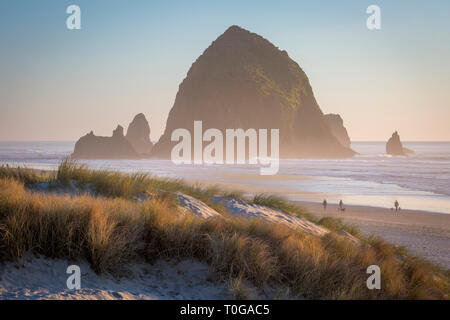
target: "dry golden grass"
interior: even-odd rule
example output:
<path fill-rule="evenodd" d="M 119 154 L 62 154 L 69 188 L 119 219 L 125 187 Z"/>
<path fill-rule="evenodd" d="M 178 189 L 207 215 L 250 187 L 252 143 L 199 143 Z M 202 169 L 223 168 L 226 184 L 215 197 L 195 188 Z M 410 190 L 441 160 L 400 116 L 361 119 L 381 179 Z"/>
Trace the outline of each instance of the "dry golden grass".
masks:
<path fill-rule="evenodd" d="M 121 197 L 112 197 L 113 192 L 105 192 L 109 197 L 98 198 L 91 196 L 66 196 L 27 192 L 22 179 L 6 174 L 0 180 L 0 260 L 17 260 L 30 251 L 52 258 L 86 259 L 97 273 L 107 272 L 120 275 L 129 263 L 145 260 L 151 262 L 161 258 L 193 258 L 208 263 L 224 281 L 231 279 L 232 288 L 236 298 L 246 298 L 248 294 L 244 284 L 247 280 L 259 288 L 269 285 L 310 299 L 444 299 L 449 297 L 449 274 L 419 259 L 409 256 L 406 252 L 378 239 L 362 239 L 360 244 L 355 244 L 332 232 L 322 238 L 296 231 L 282 225 L 264 222 L 260 220 L 232 217 L 203 220 L 197 217 L 181 214 L 173 198 L 166 192 L 142 202 L 134 201 L 122 195 L 131 194 L 145 185 L 153 190 L 187 190 L 201 198 L 209 194 L 203 190 L 173 182 L 155 182 L 155 178 L 128 178 L 142 185 L 138 187 L 123 183 L 128 186 L 120 191 Z M 382 290 L 368 290 L 366 286 L 366 268 L 373 263 L 381 267 Z M 97 174 L 87 169 L 77 180 L 89 183 L 116 181 L 126 176 L 102 172 Z M 61 181 L 73 178 L 81 172 L 76 170 L 70 174 L 59 173 Z M 343 228 L 334 221 L 327 221 L 331 224 Z M 122 190 L 134 190 L 129 193 Z"/>
<path fill-rule="evenodd" d="M 362 236 L 361 235 L 358 228 L 352 225 L 348 224 L 344 224 L 342 220 L 337 218 L 329 217 L 324 217 L 317 221 L 317 223 L 325 227 L 330 230 L 336 231 L 340 231 L 342 230 L 347 232 L 356 237 L 360 238 Z"/>
<path fill-rule="evenodd" d="M 247 284 L 243 275 L 239 275 L 238 277 L 232 278 L 229 281 L 229 289 L 234 299 L 239 300 L 246 300 L 255 299 L 256 296 L 257 298 L 257 293 L 248 285 Z"/>
<path fill-rule="evenodd" d="M 253 203 L 273 208 L 282 210 L 292 215 L 300 216 L 309 220 L 313 222 L 318 223 L 316 217 L 310 214 L 303 209 L 293 203 L 288 201 L 282 197 L 278 195 L 268 194 L 257 194 L 253 197 L 252 201 Z"/>
<path fill-rule="evenodd" d="M 55 175 L 51 173 L 47 173 L 30 169 L 24 167 L 14 168 L 7 165 L 0 165 L 0 178 L 13 178 L 26 184 L 36 183 L 43 182 L 47 182 L 55 178 Z"/>

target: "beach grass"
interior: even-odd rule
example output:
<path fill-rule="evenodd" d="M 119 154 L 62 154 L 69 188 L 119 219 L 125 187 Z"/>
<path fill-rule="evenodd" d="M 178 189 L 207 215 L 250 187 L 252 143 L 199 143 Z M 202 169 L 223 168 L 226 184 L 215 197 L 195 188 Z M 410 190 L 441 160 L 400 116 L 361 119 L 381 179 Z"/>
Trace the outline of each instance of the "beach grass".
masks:
<path fill-rule="evenodd" d="M 290 293 L 292 297 L 301 297 L 309 299 L 449 299 L 450 273 L 432 264 L 411 255 L 403 248 L 399 248 L 378 238 L 366 238 L 337 220 L 323 219 L 317 222 L 333 231 L 321 237 L 294 230 L 284 225 L 229 215 L 224 219 L 219 218 L 205 219 L 181 213 L 173 194 L 180 191 L 211 203 L 214 194 L 222 193 L 216 188 L 204 188 L 198 185 L 191 186 L 180 180 L 166 179 L 143 175 L 91 170 L 70 162 L 62 162 L 57 174 L 44 177 L 21 171 L 18 175 L 13 168 L 2 168 L 0 178 L 0 261 L 16 261 L 30 253 L 71 260 L 86 259 L 97 273 L 108 273 L 119 276 L 125 273 L 129 265 L 143 260 L 150 263 L 162 258 L 194 258 L 209 264 L 223 281 L 228 281 L 235 297 L 242 299 L 251 297 L 251 291 L 246 284 L 250 283 L 260 289 L 271 287 Z M 78 195 L 62 195 L 29 191 L 25 185 L 52 180 L 62 184 L 74 181 L 95 186 L 96 194 Z M 281 209 L 292 214 L 308 213 L 280 198 L 260 194 L 253 199 L 255 203 Z M 379 265 L 383 281 L 381 290 L 369 290 L 366 285 L 367 276 L 366 270 L 369 265 Z M 355 244 L 332 230 L 344 230 L 359 237 L 360 242 Z M 141 202 L 132 199 L 140 192 L 155 195 Z"/>
<path fill-rule="evenodd" d="M 24 167 L 11 167 L 8 165 L 0 165 L 0 178 L 13 178 L 26 184 L 38 183 L 47 182 L 54 179 L 54 174 L 52 173 L 35 170 Z"/>
<path fill-rule="evenodd" d="M 269 194 L 265 193 L 260 193 L 262 194 L 257 194 L 253 197 L 252 201 L 253 203 L 269 207 L 276 209 L 280 209 L 292 215 L 300 216 L 305 218 L 315 223 L 318 223 L 318 219 L 314 216 L 310 214 L 302 208 L 278 195 Z"/>
<path fill-rule="evenodd" d="M 361 234 L 359 230 L 356 226 L 346 223 L 343 222 L 342 219 L 330 217 L 324 217 L 317 221 L 317 223 L 325 227 L 330 230 L 337 231 L 344 231 L 360 239 L 361 239 Z"/>

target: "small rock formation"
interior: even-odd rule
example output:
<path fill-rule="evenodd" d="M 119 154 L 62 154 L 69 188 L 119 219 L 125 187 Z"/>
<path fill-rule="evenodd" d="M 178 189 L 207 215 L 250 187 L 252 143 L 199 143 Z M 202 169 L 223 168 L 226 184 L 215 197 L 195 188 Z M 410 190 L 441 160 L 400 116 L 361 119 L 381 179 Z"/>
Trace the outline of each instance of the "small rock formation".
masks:
<path fill-rule="evenodd" d="M 124 137 L 124 130 L 122 126 L 118 125 L 114 131 L 112 137 L 107 137 L 95 136 L 93 131 L 79 139 L 76 144 L 71 158 L 80 159 L 136 159 L 148 156 L 153 145 L 150 139 L 150 127 L 144 115 L 141 113 L 134 117 L 128 128 L 127 135 Z"/>
<path fill-rule="evenodd" d="M 93 131 L 82 137 L 76 142 L 74 151 L 71 158 L 80 159 L 135 159 L 140 157 L 131 144 L 125 137 L 123 131 L 123 127 L 119 125 L 114 131 L 112 137 L 103 137 L 94 135 Z"/>
<path fill-rule="evenodd" d="M 126 138 L 131 144 L 135 150 L 137 152 L 141 154 L 149 154 L 154 144 L 150 140 L 150 128 L 148 123 L 143 113 L 139 113 L 141 114 L 136 115 L 133 120 L 130 124 L 127 131 Z"/>
<path fill-rule="evenodd" d="M 404 148 L 401 142 L 400 137 L 397 131 L 395 131 L 387 142 L 386 147 L 386 153 L 390 155 L 397 156 L 405 156 L 409 154 L 414 154 L 414 151 L 410 150 L 411 149 Z"/>
<path fill-rule="evenodd" d="M 325 117 L 330 128 L 333 134 L 344 147 L 349 148 L 351 143 L 348 133 L 345 127 L 344 128 L 343 120 L 339 114 L 326 114 Z"/>
<path fill-rule="evenodd" d="M 204 130 L 215 128 L 221 131 L 225 137 L 225 129 L 279 129 L 279 154 L 281 158 L 307 158 L 311 157 L 330 158 L 351 157 L 356 153 L 348 147 L 341 144 L 333 134 L 314 96 L 308 77 L 298 64 L 289 57 L 286 51 L 281 51 L 266 39 L 237 26 L 231 26 L 208 47 L 198 59 L 194 62 L 180 86 L 173 106 L 167 120 L 165 132 L 150 152 L 152 157 L 170 159 L 172 149 L 178 142 L 170 141 L 173 130 L 183 128 L 188 130 L 193 137 L 193 125 L 195 120 L 201 120 Z"/>
<path fill-rule="evenodd" d="M 403 150 L 406 155 L 412 155 L 416 153 L 412 150 L 404 147 Z"/>

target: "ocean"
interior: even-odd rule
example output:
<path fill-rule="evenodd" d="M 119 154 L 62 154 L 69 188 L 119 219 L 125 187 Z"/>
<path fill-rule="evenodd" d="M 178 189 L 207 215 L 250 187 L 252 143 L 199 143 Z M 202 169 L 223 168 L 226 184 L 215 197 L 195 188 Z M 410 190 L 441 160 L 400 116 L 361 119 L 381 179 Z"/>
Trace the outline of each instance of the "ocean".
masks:
<path fill-rule="evenodd" d="M 336 203 L 342 199 L 346 205 L 364 205 L 391 208 L 395 200 L 399 200 L 401 208 L 446 213 L 450 214 L 450 142 L 405 142 L 404 146 L 415 151 L 417 154 L 407 157 L 391 157 L 385 154 L 385 142 L 354 142 L 351 147 L 360 154 L 350 159 L 329 160 L 321 159 L 303 159 L 281 160 L 279 175 L 256 179 L 248 177 L 259 174 L 259 166 L 241 165 L 227 166 L 174 165 L 170 160 L 98 160 L 80 161 L 95 169 L 107 169 L 128 172 L 145 172 L 160 176 L 219 182 L 231 182 L 277 190 L 290 200 L 321 202 L 324 198 L 330 203 Z M 74 142 L 0 142 L 0 165 L 5 164 L 40 169 L 55 169 L 61 161 L 73 151 Z"/>

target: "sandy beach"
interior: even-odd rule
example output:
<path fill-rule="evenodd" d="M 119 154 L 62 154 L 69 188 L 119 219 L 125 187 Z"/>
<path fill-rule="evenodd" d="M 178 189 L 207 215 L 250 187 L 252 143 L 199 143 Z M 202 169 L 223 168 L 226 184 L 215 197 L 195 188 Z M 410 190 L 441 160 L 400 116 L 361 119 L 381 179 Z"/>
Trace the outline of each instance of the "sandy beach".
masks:
<path fill-rule="evenodd" d="M 450 269 L 450 215 L 437 213 L 411 210 L 403 210 L 396 212 L 390 209 L 365 206 L 347 206 L 344 212 L 337 211 L 337 205 L 333 204 L 327 206 L 327 211 L 323 209 L 322 205 L 318 203 L 298 202 L 298 204 L 317 216 L 327 216 L 340 218 L 347 223 L 355 225 L 365 234 L 373 234 L 382 238 L 392 243 L 407 247 L 411 252 L 428 260 L 439 264 L 447 269 Z"/>

